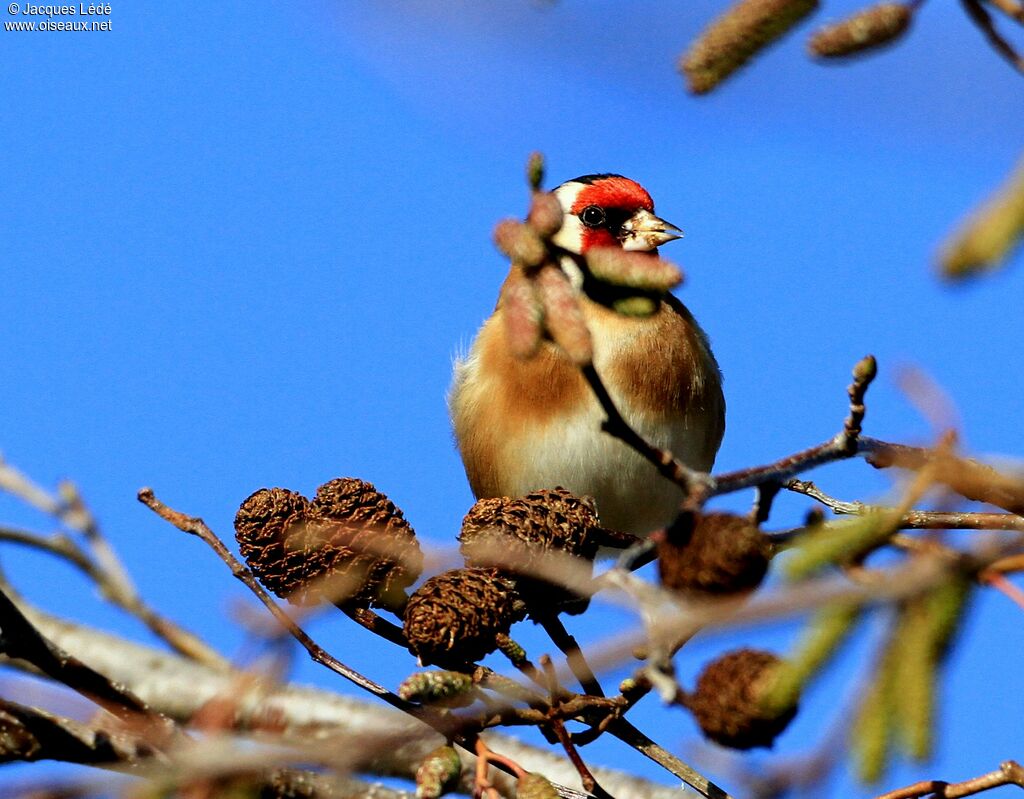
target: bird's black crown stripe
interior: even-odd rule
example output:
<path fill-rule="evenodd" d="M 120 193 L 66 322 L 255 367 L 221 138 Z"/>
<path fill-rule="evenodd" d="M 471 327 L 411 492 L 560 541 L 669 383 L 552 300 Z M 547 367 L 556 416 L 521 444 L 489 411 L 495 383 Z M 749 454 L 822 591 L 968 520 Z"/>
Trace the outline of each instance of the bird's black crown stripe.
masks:
<path fill-rule="evenodd" d="M 573 182 L 588 185 L 592 184 L 597 181 L 609 178 L 621 178 L 624 176 L 614 173 L 603 173 L 599 174 L 593 174 L 577 177 L 567 182 Z"/>

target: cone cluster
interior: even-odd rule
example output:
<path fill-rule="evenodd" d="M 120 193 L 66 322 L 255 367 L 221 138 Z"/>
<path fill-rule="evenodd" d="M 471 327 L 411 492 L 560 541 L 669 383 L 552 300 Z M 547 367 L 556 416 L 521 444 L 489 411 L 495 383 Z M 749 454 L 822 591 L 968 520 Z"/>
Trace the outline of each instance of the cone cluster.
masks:
<path fill-rule="evenodd" d="M 259 489 L 241 504 L 235 520 L 236 537 L 243 557 L 261 582 L 276 595 L 302 605 L 330 602 L 358 607 L 374 606 L 397 608 L 405 603 L 405 590 L 419 577 L 423 557 L 413 531 L 400 510 L 370 483 L 354 478 L 338 478 L 319 487 L 312 503 L 296 492 L 281 488 Z"/>
<path fill-rule="evenodd" d="M 750 591 L 758 587 L 766 574 L 771 553 L 769 540 L 756 526 L 744 517 L 723 513 L 697 515 L 691 530 L 678 537 L 670 535 L 658 545 L 658 563 L 661 582 L 665 587 L 682 592 L 712 596 L 722 596 Z"/>
<path fill-rule="evenodd" d="M 796 705 L 786 708 L 767 708 L 764 699 L 772 689 L 774 672 L 782 662 L 774 654 L 759 650 L 744 648 L 726 654 L 708 664 L 698 678 L 695 690 L 684 698 L 684 704 L 692 713 L 706 737 L 720 745 L 743 750 L 755 747 L 770 747 L 796 714 Z"/>

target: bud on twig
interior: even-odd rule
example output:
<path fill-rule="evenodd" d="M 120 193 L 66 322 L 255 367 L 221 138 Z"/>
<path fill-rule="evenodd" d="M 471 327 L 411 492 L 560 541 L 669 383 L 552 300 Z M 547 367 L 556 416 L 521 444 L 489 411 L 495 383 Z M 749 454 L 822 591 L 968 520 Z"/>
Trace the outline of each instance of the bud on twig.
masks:
<path fill-rule="evenodd" d="M 761 50 L 781 37 L 817 7 L 817 0 L 740 0 L 708 26 L 681 61 L 681 68 L 687 78 L 691 92 L 699 94 L 709 92 Z"/>
<path fill-rule="evenodd" d="M 416 772 L 416 799 L 437 799 L 444 794 L 456 788 L 462 771 L 462 763 L 457 751 L 452 746 L 442 746 L 430 753 L 424 760 Z"/>
<path fill-rule="evenodd" d="M 808 40 L 808 49 L 811 55 L 822 58 L 842 58 L 880 47 L 893 42 L 905 33 L 912 19 L 914 9 L 902 3 L 886 2 L 862 10 L 839 22 L 821 28 Z"/>
<path fill-rule="evenodd" d="M 402 682 L 398 690 L 399 696 L 405 700 L 425 704 L 436 704 L 448 707 L 466 706 L 472 702 L 472 697 L 468 696 L 473 689 L 472 676 L 460 672 L 446 671 L 428 671 L 415 673 Z"/>
<path fill-rule="evenodd" d="M 529 155 L 526 172 L 528 183 L 531 189 L 535 191 L 539 191 L 543 183 L 545 171 L 545 160 L 543 154 L 537 150 Z"/>

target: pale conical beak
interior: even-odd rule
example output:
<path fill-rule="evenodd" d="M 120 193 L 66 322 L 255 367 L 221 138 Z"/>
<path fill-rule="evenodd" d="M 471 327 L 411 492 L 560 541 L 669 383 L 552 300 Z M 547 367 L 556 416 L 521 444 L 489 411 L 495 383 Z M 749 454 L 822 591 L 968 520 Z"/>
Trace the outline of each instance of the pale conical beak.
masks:
<path fill-rule="evenodd" d="M 647 211 L 642 209 L 629 218 L 622 226 L 620 237 L 623 249 L 634 251 L 648 251 L 653 250 L 663 244 L 682 237 L 683 233 L 679 228 Z"/>

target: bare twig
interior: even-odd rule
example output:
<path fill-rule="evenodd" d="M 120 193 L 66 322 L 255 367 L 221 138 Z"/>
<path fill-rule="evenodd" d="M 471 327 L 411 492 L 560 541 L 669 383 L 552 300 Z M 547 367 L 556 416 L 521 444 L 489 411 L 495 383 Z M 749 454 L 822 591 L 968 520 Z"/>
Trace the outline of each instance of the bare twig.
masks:
<path fill-rule="evenodd" d="M 1014 0 L 987 0 L 990 3 L 1012 19 L 1020 23 L 1024 24 L 1024 5 Z"/>
<path fill-rule="evenodd" d="M 981 4 L 979 0 L 961 0 L 964 8 L 969 17 L 983 34 L 991 46 L 1011 64 L 1017 71 L 1024 72 L 1024 59 L 1006 39 L 996 30 L 990 14 Z"/>
<path fill-rule="evenodd" d="M 899 525 L 901 529 L 958 529 L 1024 531 L 1024 517 L 1010 513 L 955 512 L 911 510 L 902 516 Z M 816 500 L 837 514 L 844 515 L 860 515 L 892 509 L 858 502 L 844 502 L 824 492 L 814 482 L 791 479 L 784 484 L 785 488 L 796 493 L 801 493 Z"/>
<path fill-rule="evenodd" d="M 8 528 L 0 531 L 0 538 L 17 543 L 38 548 L 65 559 L 81 570 L 95 583 L 104 597 L 138 619 L 179 653 L 217 668 L 228 668 L 228 661 L 195 635 L 158 613 L 143 600 L 126 569 L 101 531 L 95 518 L 84 502 L 77 487 L 70 481 L 61 482 L 57 495 L 49 492 L 0 457 L 0 488 L 53 518 L 83 538 L 88 548 L 88 553 L 69 536 L 61 534 L 45 537 Z"/>
<path fill-rule="evenodd" d="M 955 799 L 972 795 L 1004 785 L 1015 785 L 1024 788 L 1024 768 L 1014 760 L 1007 760 L 1001 764 L 999 769 L 971 779 L 956 783 L 951 783 L 935 780 L 926 780 L 879 795 L 875 799 L 915 799 L 919 797 L 932 796 L 936 799 Z"/>
<path fill-rule="evenodd" d="M 587 694 L 601 697 L 605 696 L 603 689 L 586 660 L 574 636 L 568 633 L 557 614 L 541 615 L 538 619 L 550 638 L 566 657 L 569 666 Z"/>
<path fill-rule="evenodd" d="M 627 423 L 617 408 L 593 363 L 589 363 L 581 367 L 581 371 L 590 386 L 607 417 L 601 426 L 604 432 L 622 441 L 655 466 L 659 473 L 687 492 L 698 491 L 706 481 L 708 476 L 689 468 L 674 456 L 669 450 L 656 447 L 648 442 Z"/>

